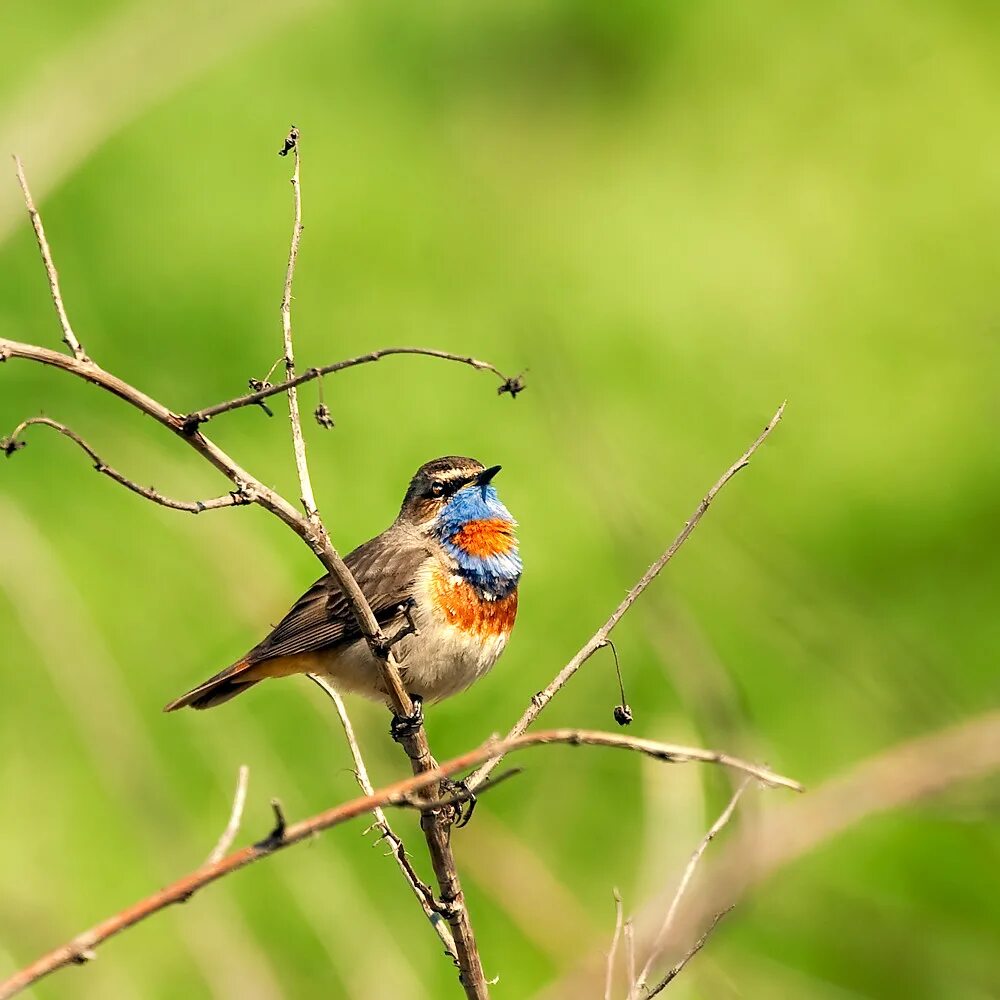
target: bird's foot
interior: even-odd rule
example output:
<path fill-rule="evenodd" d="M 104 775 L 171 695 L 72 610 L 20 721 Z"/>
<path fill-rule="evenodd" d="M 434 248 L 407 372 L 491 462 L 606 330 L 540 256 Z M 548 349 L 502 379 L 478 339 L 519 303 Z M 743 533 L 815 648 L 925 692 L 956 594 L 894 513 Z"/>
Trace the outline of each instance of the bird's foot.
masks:
<path fill-rule="evenodd" d="M 393 715 L 390 727 L 390 735 L 394 741 L 399 742 L 413 735 L 423 726 L 424 716 L 422 705 L 423 699 L 416 695 L 410 695 L 413 706 L 413 713 L 408 716 Z"/>
<path fill-rule="evenodd" d="M 454 812 L 453 823 L 456 828 L 463 828 L 469 824 L 478 801 L 476 794 L 468 786 L 464 780 L 445 778 L 441 780 L 440 791 L 440 798 L 449 800 Z"/>

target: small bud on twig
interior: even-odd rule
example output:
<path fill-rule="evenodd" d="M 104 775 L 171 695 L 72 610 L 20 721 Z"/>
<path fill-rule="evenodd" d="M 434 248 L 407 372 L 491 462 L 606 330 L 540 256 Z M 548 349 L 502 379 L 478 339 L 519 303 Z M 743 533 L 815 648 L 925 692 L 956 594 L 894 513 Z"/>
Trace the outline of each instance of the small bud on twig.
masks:
<path fill-rule="evenodd" d="M 299 137 L 299 132 L 296 126 L 292 125 L 290 130 L 284 141 L 283 148 L 277 152 L 279 156 L 286 156 L 296 147 Z"/>
<path fill-rule="evenodd" d="M 506 378 L 497 390 L 498 395 L 509 393 L 513 399 L 526 388 L 526 383 L 524 377 L 524 371 L 515 376 Z"/>
<path fill-rule="evenodd" d="M 10 437 L 5 437 L 0 440 L 0 448 L 8 459 L 12 455 L 17 451 L 25 447 L 27 442 Z"/>
<path fill-rule="evenodd" d="M 634 720 L 631 708 L 627 701 L 625 694 L 617 649 L 611 639 L 604 638 L 602 645 L 611 647 L 614 657 L 616 670 L 621 696 L 621 703 L 615 706 L 613 710 L 613 716 L 617 724 L 623 727 L 628 725 Z"/>
<path fill-rule="evenodd" d="M 322 427 L 326 429 L 333 429 L 335 424 L 328 407 L 325 403 L 320 403 L 314 411 L 314 416 L 317 423 Z"/>

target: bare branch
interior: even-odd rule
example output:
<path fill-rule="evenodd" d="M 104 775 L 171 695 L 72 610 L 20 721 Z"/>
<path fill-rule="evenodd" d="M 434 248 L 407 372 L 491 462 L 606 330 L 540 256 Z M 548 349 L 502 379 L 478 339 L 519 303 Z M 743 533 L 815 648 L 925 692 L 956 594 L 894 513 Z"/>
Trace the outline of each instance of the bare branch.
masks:
<path fill-rule="evenodd" d="M 409 804 L 415 792 L 436 787 L 445 778 L 463 771 L 495 756 L 533 746 L 555 744 L 602 746 L 639 752 L 664 762 L 677 763 L 694 761 L 721 764 L 746 772 L 768 783 L 794 789 L 802 788 L 796 782 L 759 767 L 714 751 L 630 738 L 617 734 L 583 730 L 554 730 L 535 733 L 499 741 L 493 740 L 447 762 L 296 823 L 285 823 L 281 813 L 275 831 L 262 841 L 234 852 L 213 865 L 205 865 L 161 890 L 94 926 L 12 976 L 0 985 L 0 1000 L 6 1000 L 58 968 L 78 962 L 104 941 L 174 903 L 185 901 L 201 888 L 254 862 L 380 807 Z M 453 901 L 444 896 L 442 903 L 446 906 Z"/>
<path fill-rule="evenodd" d="M 211 510 L 249 504 L 249 498 L 238 490 L 215 498 L 194 502 L 176 500 L 163 495 L 152 487 L 141 486 L 104 462 L 85 440 L 65 425 L 46 417 L 39 416 L 25 420 L 16 427 L 9 437 L 0 440 L 0 451 L 4 451 L 8 457 L 27 444 L 20 437 L 26 429 L 32 426 L 47 426 L 67 437 L 79 446 L 93 461 L 95 470 L 105 475 L 134 493 L 161 506 L 195 514 Z"/>
<path fill-rule="evenodd" d="M 624 922 L 623 932 L 626 961 L 626 974 L 629 985 L 628 995 L 628 1000 L 632 1000 L 635 995 L 632 985 L 635 980 L 635 934 L 633 922 L 631 918 Z"/>
<path fill-rule="evenodd" d="M 663 942 L 668 936 L 673 926 L 677 912 L 697 867 L 707 847 L 729 821 L 739 801 L 752 779 L 747 778 L 736 789 L 725 808 L 702 839 L 692 855 L 683 873 L 673 898 L 666 912 L 663 923 L 655 940 L 650 954 L 635 984 L 636 993 L 641 993 L 645 988 L 656 957 L 660 952 Z M 683 966 L 683 961 L 675 969 L 674 976 Z M 658 989 L 665 988 L 665 982 Z"/>
<path fill-rule="evenodd" d="M 649 1000 L 659 994 L 672 982 L 688 963 L 703 947 L 723 917 L 736 907 L 731 906 L 715 915 L 707 929 L 694 943 L 681 958 L 647 994 L 644 1000 Z"/>
<path fill-rule="evenodd" d="M 393 831 L 382 808 L 377 807 L 372 810 L 380 837 L 390 845 L 390 854 L 396 861 L 402 874 L 448 954 L 457 962 L 454 940 L 447 924 L 442 917 L 432 891 L 420 878 L 410 863 L 403 841 Z M 325 678 L 311 673 L 309 678 L 325 692 L 334 704 L 354 762 L 354 772 L 359 785 L 366 795 L 374 795 L 374 790 L 352 724 L 341 696 Z"/>
<path fill-rule="evenodd" d="M 239 768 L 237 784 L 229 820 L 218 842 L 206 860 L 205 865 L 209 866 L 218 863 L 230 849 L 240 828 L 247 795 L 249 772 L 248 766 L 243 765 Z"/>
<path fill-rule="evenodd" d="M 623 911 L 622 898 L 618 889 L 614 887 L 613 894 L 615 905 L 615 925 L 607 960 L 605 983 L 605 1000 L 612 1000 L 613 979 L 616 956 L 623 925 Z"/>
<path fill-rule="evenodd" d="M 28 213 L 34 230 L 48 280 L 51 295 L 63 336 L 64 343 L 68 346 L 77 360 L 86 363 L 89 359 L 72 328 L 62 300 L 58 275 L 45 234 L 41 216 L 34 204 L 20 158 L 14 155 L 17 177 Z"/>
<path fill-rule="evenodd" d="M 471 357 L 434 349 L 409 346 L 399 346 L 379 349 L 361 355 L 320 367 L 314 367 L 283 382 L 265 386 L 259 390 L 188 414 L 184 419 L 188 427 L 192 429 L 218 415 L 247 406 L 258 404 L 270 397 L 322 377 L 360 365 L 376 362 L 385 357 L 397 355 L 420 355 L 463 364 L 478 370 L 491 372 L 502 380 L 498 392 L 509 393 L 514 397 L 525 388 L 522 376 L 508 377 L 490 363 Z"/>
<path fill-rule="evenodd" d="M 751 458 L 777 425 L 783 414 L 786 403 L 782 403 L 773 417 L 746 451 L 716 482 L 701 501 L 676 538 L 629 592 L 609 618 L 585 644 L 544 690 L 535 694 L 525 711 L 508 733 L 508 738 L 516 737 L 525 732 L 552 699 L 592 655 L 604 646 L 610 633 L 644 591 L 670 561 L 694 530 L 719 492 L 738 472 L 749 464 Z M 501 757 L 488 762 L 478 769 L 466 782 L 473 790 L 484 781 L 499 763 Z"/>
<path fill-rule="evenodd" d="M 301 199 L 299 135 L 298 130 L 293 126 L 285 142 L 285 153 L 292 151 L 294 158 L 294 168 L 291 183 L 293 194 L 293 226 L 282 299 L 280 309 L 283 337 L 286 380 L 295 380 L 295 366 L 291 319 L 291 303 L 293 278 L 303 229 Z M 317 520 L 317 509 L 309 472 L 296 388 L 295 384 L 287 384 L 287 390 L 294 456 L 300 487 L 301 501 L 307 517 L 311 521 Z"/>

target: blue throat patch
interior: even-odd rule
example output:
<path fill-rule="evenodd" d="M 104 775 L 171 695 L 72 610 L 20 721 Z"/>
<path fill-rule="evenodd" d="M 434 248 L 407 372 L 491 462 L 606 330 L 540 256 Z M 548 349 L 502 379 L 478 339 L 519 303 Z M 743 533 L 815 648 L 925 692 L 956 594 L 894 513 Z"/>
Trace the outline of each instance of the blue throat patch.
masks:
<path fill-rule="evenodd" d="M 468 522 L 491 519 L 502 520 L 515 527 L 516 522 L 499 498 L 495 488 L 490 484 L 483 486 L 467 486 L 458 491 L 440 513 L 435 530 L 445 549 L 457 562 L 459 574 L 483 596 L 488 595 L 493 599 L 505 597 L 516 588 L 522 571 L 522 564 L 516 544 L 510 551 L 501 555 L 481 556 L 470 554 L 451 540 Z"/>

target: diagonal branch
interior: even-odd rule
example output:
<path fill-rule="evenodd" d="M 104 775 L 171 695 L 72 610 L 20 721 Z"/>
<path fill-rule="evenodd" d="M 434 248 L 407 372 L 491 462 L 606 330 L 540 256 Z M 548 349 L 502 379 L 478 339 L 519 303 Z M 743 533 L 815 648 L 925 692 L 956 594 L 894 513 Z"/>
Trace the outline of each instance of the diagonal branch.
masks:
<path fill-rule="evenodd" d="M 9 457 L 15 452 L 26 446 L 27 442 L 20 439 L 23 432 L 31 426 L 48 426 L 75 442 L 93 461 L 95 470 L 142 497 L 164 507 L 196 514 L 206 511 L 249 504 L 249 498 L 239 490 L 214 498 L 202 501 L 181 501 L 164 496 L 152 487 L 141 486 L 104 462 L 85 440 L 65 425 L 48 418 L 40 416 L 22 421 L 9 436 L 0 440 L 0 449 Z"/>
<path fill-rule="evenodd" d="M 201 888 L 246 866 L 302 841 L 311 840 L 316 834 L 384 806 L 412 805 L 414 793 L 424 789 L 432 789 L 444 779 L 495 756 L 534 746 L 556 744 L 599 746 L 638 752 L 666 763 L 704 762 L 724 765 L 754 776 L 768 784 L 801 790 L 797 782 L 751 763 L 715 751 L 637 739 L 618 734 L 595 731 L 566 729 L 538 732 L 500 741 L 492 740 L 447 762 L 296 823 L 285 823 L 283 816 L 273 832 L 263 840 L 234 852 L 212 865 L 205 865 L 92 927 L 18 972 L 0 984 L 0 1000 L 8 999 L 57 969 L 86 960 L 99 944 L 173 904 L 186 901 Z"/>
<path fill-rule="evenodd" d="M 518 736 L 526 731 L 552 699 L 592 655 L 607 644 L 609 635 L 639 597 L 675 555 L 694 530 L 719 492 L 738 472 L 749 464 L 751 458 L 778 424 L 786 407 L 783 402 L 770 421 L 742 456 L 726 470 L 706 494 L 674 540 L 625 597 L 609 618 L 585 644 L 544 690 L 535 694 L 525 711 L 508 733 L 509 738 Z M 503 758 L 498 757 L 481 766 L 465 783 L 474 790 L 484 782 Z"/>
<path fill-rule="evenodd" d="M 675 979 L 688 963 L 703 947 L 719 923 L 735 906 L 730 906 L 715 915 L 707 928 L 685 953 L 649 991 L 643 1000 L 650 1000 L 661 993 Z"/>
<path fill-rule="evenodd" d="M 474 369 L 493 373 L 502 381 L 497 393 L 509 393 L 513 398 L 526 387 L 522 376 L 507 376 L 492 364 L 472 357 L 434 349 L 408 346 L 399 346 L 380 349 L 324 366 L 311 368 L 299 375 L 287 378 L 284 382 L 268 385 L 254 392 L 192 412 L 184 417 L 187 426 L 192 429 L 218 415 L 247 406 L 258 404 L 270 397 L 327 375 L 364 364 L 376 362 L 385 357 L 400 355 L 420 355 L 467 365 Z"/>
<path fill-rule="evenodd" d="M 674 895 L 666 912 L 663 923 L 655 939 L 651 952 L 636 981 L 633 989 L 636 996 L 641 996 L 644 991 L 656 957 L 660 953 L 663 941 L 667 939 L 672 928 L 681 902 L 694 875 L 696 869 L 708 846 L 729 821 L 737 806 L 751 779 L 747 778 L 736 789 L 725 808 L 699 843 L 686 866 Z M 684 959 L 685 963 L 702 946 L 714 927 L 714 922 L 695 949 Z M 684 964 L 679 964 L 672 972 L 675 977 L 680 971 Z M 667 985 L 668 979 L 656 988 L 661 991 Z"/>
<path fill-rule="evenodd" d="M 34 230 L 48 280 L 51 296 L 63 334 L 63 340 L 78 361 L 87 362 L 89 359 L 72 328 L 62 300 L 57 269 L 54 264 L 45 234 L 40 214 L 36 208 L 31 195 L 20 158 L 14 155 L 17 178 L 23 194 L 25 204 Z"/>

